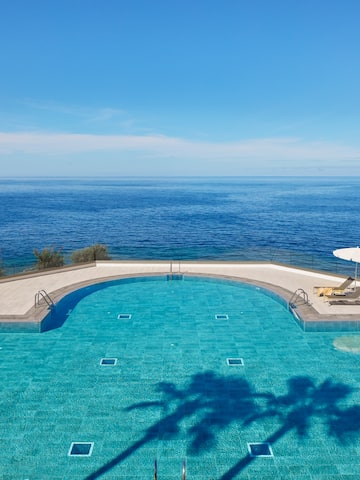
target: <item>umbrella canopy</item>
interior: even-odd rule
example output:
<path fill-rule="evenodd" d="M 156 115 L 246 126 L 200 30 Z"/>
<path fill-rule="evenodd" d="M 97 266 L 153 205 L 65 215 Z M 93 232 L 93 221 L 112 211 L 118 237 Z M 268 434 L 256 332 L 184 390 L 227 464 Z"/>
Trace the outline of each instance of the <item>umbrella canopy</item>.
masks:
<path fill-rule="evenodd" d="M 333 255 L 341 259 L 355 262 L 355 284 L 356 286 L 356 282 L 357 274 L 358 264 L 360 261 L 360 248 L 358 247 L 353 247 L 349 248 L 344 248 L 333 251 Z"/>

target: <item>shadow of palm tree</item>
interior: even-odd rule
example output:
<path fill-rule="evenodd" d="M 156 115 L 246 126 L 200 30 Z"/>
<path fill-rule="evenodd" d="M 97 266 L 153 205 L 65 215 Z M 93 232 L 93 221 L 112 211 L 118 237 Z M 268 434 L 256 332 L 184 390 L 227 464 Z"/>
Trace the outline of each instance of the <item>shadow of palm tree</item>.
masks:
<path fill-rule="evenodd" d="M 263 441 L 273 444 L 293 430 L 301 438 L 309 435 L 316 418 L 326 427 L 328 435 L 336 438 L 344 444 L 353 440 L 360 430 L 360 406 L 341 407 L 341 402 L 347 398 L 353 391 L 350 387 L 342 383 L 335 383 L 328 379 L 318 385 L 310 377 L 293 377 L 288 380 L 288 394 L 281 396 L 269 395 L 265 406 L 259 414 L 257 413 L 247 420 L 250 423 L 258 421 L 267 417 L 275 417 L 282 425 Z M 248 455 L 221 476 L 221 480 L 231 480 L 250 463 L 254 458 Z"/>
<path fill-rule="evenodd" d="M 234 376 L 221 376 L 209 370 L 192 376 L 188 386 L 181 389 L 173 383 L 163 382 L 158 384 L 157 389 L 162 401 L 135 403 L 125 410 L 128 411 L 158 407 L 162 410 L 162 416 L 145 431 L 144 435 L 116 457 L 86 478 L 86 480 L 97 479 L 123 461 L 147 443 L 157 439 L 177 437 L 181 430 L 185 428 L 188 441 L 188 453 L 197 454 L 205 450 L 216 448 L 218 435 L 230 425 L 235 423 L 244 428 L 254 423 L 269 418 L 275 419 L 274 424 L 279 426 L 264 442 L 274 444 L 291 431 L 295 432 L 299 438 L 309 435 L 314 422 L 317 418 L 325 427 L 328 435 L 338 439 L 343 444 L 351 442 L 360 429 L 360 406 L 347 407 L 344 402 L 353 390 L 343 383 L 335 383 L 329 379 L 317 385 L 310 377 L 291 377 L 288 382 L 288 390 L 286 394 L 277 396 L 268 392 L 257 392 L 247 380 Z M 221 476 L 221 480 L 231 480 L 256 458 L 248 454 Z M 183 426 L 187 419 L 193 420 L 187 428 Z"/>

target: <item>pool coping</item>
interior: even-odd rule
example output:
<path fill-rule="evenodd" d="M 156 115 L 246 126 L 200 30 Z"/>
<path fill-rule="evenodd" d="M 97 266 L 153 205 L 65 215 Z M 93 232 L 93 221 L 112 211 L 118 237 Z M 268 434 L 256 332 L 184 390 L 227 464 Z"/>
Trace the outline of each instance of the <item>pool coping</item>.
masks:
<path fill-rule="evenodd" d="M 294 291 L 275 283 L 275 278 L 278 284 L 282 274 L 313 277 L 318 281 L 329 279 L 338 282 L 343 276 L 331 273 L 301 268 L 273 262 L 244 262 L 198 261 L 155 261 L 151 262 L 129 261 L 124 262 L 104 261 L 84 265 L 71 266 L 60 269 L 43 272 L 35 272 L 6 279 L 1 279 L 0 285 L 32 278 L 59 275 L 65 272 L 73 273 L 77 271 L 100 267 L 108 271 L 102 276 L 89 278 L 81 281 L 70 283 L 52 291 L 48 292 L 55 304 L 67 295 L 84 287 L 101 283 L 129 278 L 147 277 L 181 273 L 186 276 L 211 278 L 215 278 L 243 283 L 259 287 L 273 294 L 286 305 L 288 306 Z M 360 307 L 352 306 L 352 313 L 344 313 L 344 309 L 333 307 L 331 312 L 325 313 L 319 312 L 316 307 L 324 308 L 320 303 L 319 299 L 310 294 L 311 299 L 309 303 L 299 303 L 294 308 L 290 308 L 299 326 L 305 331 L 327 331 L 331 330 L 350 331 L 360 331 Z M 44 302 L 38 306 L 34 305 L 23 314 L 0 314 L 0 332 L 15 331 L 41 332 L 42 323 L 49 313 L 50 307 Z M 269 269 L 270 266 L 276 273 L 274 281 L 266 281 L 255 278 L 257 274 L 252 274 L 252 279 L 248 272 Z M 112 267 L 123 267 L 123 273 L 113 274 Z"/>

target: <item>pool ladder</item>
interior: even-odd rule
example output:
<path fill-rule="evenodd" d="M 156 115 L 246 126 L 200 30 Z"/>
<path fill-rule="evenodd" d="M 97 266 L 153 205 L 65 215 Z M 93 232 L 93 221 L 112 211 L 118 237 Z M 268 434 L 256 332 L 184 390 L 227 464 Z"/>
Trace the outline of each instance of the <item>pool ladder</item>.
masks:
<path fill-rule="evenodd" d="M 181 480 L 186 480 L 186 464 L 185 459 L 182 464 Z M 154 480 L 158 480 L 158 475 L 157 470 L 158 472 L 157 465 L 157 461 L 155 458 L 154 465 Z"/>
<path fill-rule="evenodd" d="M 35 307 L 38 307 L 40 304 L 41 299 L 45 300 L 45 301 L 48 305 L 51 308 L 55 306 L 55 304 L 49 295 L 45 290 L 39 290 L 35 295 Z"/>
<path fill-rule="evenodd" d="M 299 299 L 302 299 L 304 304 L 309 304 L 309 300 L 308 295 L 302 288 L 298 288 L 292 295 L 288 303 L 288 308 L 296 308 L 296 304 Z"/>
<path fill-rule="evenodd" d="M 171 261 L 170 264 L 170 271 L 167 276 L 167 280 L 169 281 L 174 280 L 183 280 L 184 275 L 183 274 L 181 271 L 180 261 L 179 263 L 178 261 L 178 270 L 174 272 L 173 263 L 175 262 Z"/>

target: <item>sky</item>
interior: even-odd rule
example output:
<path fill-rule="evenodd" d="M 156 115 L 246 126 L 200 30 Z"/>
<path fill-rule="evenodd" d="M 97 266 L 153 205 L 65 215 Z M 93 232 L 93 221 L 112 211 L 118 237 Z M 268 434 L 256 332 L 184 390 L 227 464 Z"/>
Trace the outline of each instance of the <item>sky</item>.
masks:
<path fill-rule="evenodd" d="M 360 0 L 2 0 L 0 22 L 0 176 L 164 176 L 319 175 L 323 176 L 360 175 Z"/>

